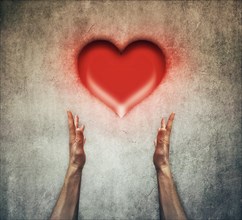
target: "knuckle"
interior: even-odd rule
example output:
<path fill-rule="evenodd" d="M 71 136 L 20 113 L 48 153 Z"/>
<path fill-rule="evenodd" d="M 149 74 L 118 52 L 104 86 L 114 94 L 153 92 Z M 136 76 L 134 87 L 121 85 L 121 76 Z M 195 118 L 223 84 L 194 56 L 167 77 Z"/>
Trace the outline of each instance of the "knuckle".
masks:
<path fill-rule="evenodd" d="M 76 149 L 75 155 L 76 154 L 78 156 L 82 155 L 83 153 L 84 155 L 84 151 L 81 149 Z"/>
<path fill-rule="evenodd" d="M 167 145 L 169 144 L 168 140 L 167 140 L 164 138 L 158 138 L 158 144 L 162 144 Z"/>
<path fill-rule="evenodd" d="M 83 139 L 82 138 L 78 138 L 78 140 L 77 138 L 75 142 L 78 144 L 83 144 Z"/>

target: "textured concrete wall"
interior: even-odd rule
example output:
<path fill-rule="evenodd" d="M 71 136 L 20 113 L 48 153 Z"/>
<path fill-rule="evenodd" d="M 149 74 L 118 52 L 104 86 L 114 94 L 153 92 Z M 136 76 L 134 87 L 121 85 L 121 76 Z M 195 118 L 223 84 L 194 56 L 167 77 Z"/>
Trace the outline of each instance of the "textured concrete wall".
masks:
<path fill-rule="evenodd" d="M 156 177 L 152 161 L 153 143 L 162 115 L 167 116 L 172 111 L 176 112 L 171 143 L 171 159 L 173 175 L 183 204 L 189 219 L 241 219 L 241 201 L 242 197 L 241 180 L 241 83 L 240 62 L 241 56 L 239 44 L 240 32 L 240 15 L 241 3 L 233 1 L 192 2 L 174 1 L 163 2 L 153 1 L 114 1 L 110 2 L 92 1 L 72 2 L 11 1 L 1 3 L 1 195 L 1 219 L 46 219 L 50 214 L 60 191 L 68 162 L 68 135 L 66 114 L 65 110 L 69 109 L 78 114 L 85 125 L 87 162 L 84 170 L 81 192 L 79 216 L 83 219 L 157 219 L 159 214 Z M 169 63 L 166 78 L 154 92 L 123 119 L 119 118 L 78 83 L 76 67 L 76 57 L 81 47 L 88 41 L 99 37 L 123 44 L 135 38 L 145 38 L 153 41 L 163 48 Z"/>

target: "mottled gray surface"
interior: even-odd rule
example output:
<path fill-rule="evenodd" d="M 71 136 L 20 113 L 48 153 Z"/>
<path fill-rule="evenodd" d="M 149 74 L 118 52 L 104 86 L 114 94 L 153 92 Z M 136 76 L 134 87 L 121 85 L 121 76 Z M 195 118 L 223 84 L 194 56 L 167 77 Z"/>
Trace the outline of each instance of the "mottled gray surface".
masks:
<path fill-rule="evenodd" d="M 152 161 L 153 143 L 161 116 L 167 116 L 172 111 L 177 112 L 171 142 L 171 158 L 173 174 L 183 204 L 189 219 L 241 219 L 242 196 L 241 181 L 241 75 L 240 71 L 241 59 L 239 40 L 240 36 L 241 3 L 232 1 L 194 2 L 171 1 L 167 2 L 150 1 L 108 2 L 92 1 L 72 2 L 11 1 L 1 3 L 1 187 L 0 195 L 1 209 L 1 219 L 45 219 L 49 216 L 60 191 L 68 162 L 68 137 L 67 122 L 65 110 L 70 109 L 76 114 L 80 115 L 81 120 L 86 126 L 86 146 L 87 162 L 84 170 L 81 192 L 79 216 L 83 219 L 157 219 L 159 214 L 156 177 Z M 121 45 L 135 38 L 147 38 L 157 43 L 166 53 L 169 64 L 166 78 L 154 92 L 124 118 L 120 119 L 111 111 L 77 83 L 76 56 L 81 47 L 91 39 L 100 37 L 111 40 Z"/>

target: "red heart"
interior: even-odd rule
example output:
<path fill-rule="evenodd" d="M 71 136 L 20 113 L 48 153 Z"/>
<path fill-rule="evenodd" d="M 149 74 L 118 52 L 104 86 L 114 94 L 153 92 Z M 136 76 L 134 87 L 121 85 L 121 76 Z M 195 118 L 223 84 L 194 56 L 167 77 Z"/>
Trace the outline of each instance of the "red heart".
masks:
<path fill-rule="evenodd" d="M 79 74 L 81 81 L 84 85 L 91 93 L 102 101 L 118 114 L 121 118 L 133 107 L 145 98 L 158 86 L 165 74 L 165 56 L 157 45 L 148 41 L 136 41 L 128 45 L 124 50 L 120 50 L 111 43 L 103 40 L 99 40 L 87 44 L 80 52 L 78 60 Z"/>

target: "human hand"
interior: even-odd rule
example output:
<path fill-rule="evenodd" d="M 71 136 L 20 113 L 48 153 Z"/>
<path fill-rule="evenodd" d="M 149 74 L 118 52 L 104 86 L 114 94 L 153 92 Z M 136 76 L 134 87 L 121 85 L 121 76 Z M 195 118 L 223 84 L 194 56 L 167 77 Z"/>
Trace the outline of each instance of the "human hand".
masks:
<path fill-rule="evenodd" d="M 172 126 L 173 121 L 175 116 L 175 113 L 171 113 L 166 126 L 165 120 L 166 119 L 162 118 L 161 123 L 161 128 L 158 129 L 157 140 L 156 138 L 155 145 L 155 150 L 154 154 L 153 159 L 154 164 L 157 171 L 162 171 L 167 168 L 169 169 L 169 151 L 170 137 Z"/>
<path fill-rule="evenodd" d="M 79 128 L 79 117 L 77 116 L 76 115 L 74 120 L 72 113 L 69 111 L 67 111 L 68 118 L 69 134 L 69 168 L 73 168 L 77 169 L 78 172 L 81 172 L 84 166 L 86 159 L 85 153 L 84 150 L 85 138 L 83 133 L 84 131 L 84 125 L 81 125 Z"/>
<path fill-rule="evenodd" d="M 86 158 L 84 148 L 85 139 L 83 134 L 84 130 L 84 125 L 79 127 L 79 120 L 78 116 L 75 116 L 75 119 L 70 111 L 67 111 L 69 131 L 69 165 L 65 176 L 64 183 L 57 201 L 55 206 L 52 212 L 50 219 L 56 220 L 57 219 L 78 219 L 78 215 L 80 190 L 81 182 L 82 170 L 85 163 Z"/>

